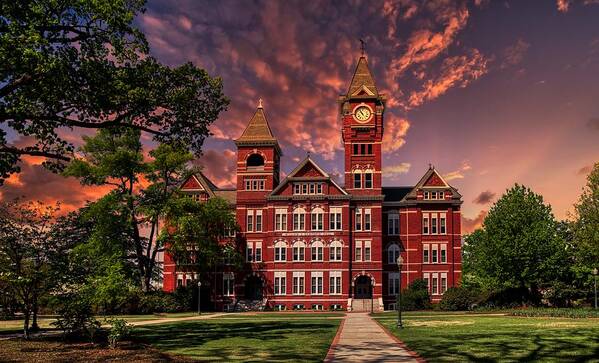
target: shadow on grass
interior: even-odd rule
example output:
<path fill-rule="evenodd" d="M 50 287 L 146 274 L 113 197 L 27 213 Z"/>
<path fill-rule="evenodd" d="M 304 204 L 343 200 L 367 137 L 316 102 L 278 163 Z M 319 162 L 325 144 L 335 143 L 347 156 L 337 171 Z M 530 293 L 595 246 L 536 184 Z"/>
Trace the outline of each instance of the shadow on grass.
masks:
<path fill-rule="evenodd" d="M 136 340 L 156 347 L 161 350 L 198 359 L 214 361 L 323 361 L 340 321 L 333 320 L 303 321 L 270 320 L 246 321 L 224 320 L 200 321 L 163 324 L 135 328 L 134 335 Z"/>

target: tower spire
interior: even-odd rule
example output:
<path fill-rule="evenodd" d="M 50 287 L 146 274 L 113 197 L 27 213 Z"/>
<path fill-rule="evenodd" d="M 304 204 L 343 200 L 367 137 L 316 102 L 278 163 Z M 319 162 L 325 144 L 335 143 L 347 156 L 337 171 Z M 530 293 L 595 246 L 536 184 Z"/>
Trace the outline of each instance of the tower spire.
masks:
<path fill-rule="evenodd" d="M 365 55 L 365 47 L 366 43 L 361 37 L 359 40 L 361 44 L 361 56 L 364 57 Z"/>
<path fill-rule="evenodd" d="M 261 98 L 260 97 L 258 101 L 258 105 L 257 109 L 258 108 L 262 109 L 263 107 L 263 99 Z"/>

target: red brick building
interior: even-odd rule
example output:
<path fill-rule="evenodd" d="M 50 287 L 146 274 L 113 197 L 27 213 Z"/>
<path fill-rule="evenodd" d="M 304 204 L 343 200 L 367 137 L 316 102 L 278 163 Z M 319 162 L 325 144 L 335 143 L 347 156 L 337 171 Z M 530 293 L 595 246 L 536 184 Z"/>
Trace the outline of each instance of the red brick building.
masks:
<path fill-rule="evenodd" d="M 245 271 L 229 271 L 226 266 L 211 277 L 211 298 L 217 309 L 230 308 L 241 302 L 256 301 L 258 305 L 279 309 L 384 309 L 394 308 L 399 284 L 399 276 L 396 260 L 400 252 L 404 262 L 401 275 L 402 287 L 416 279 L 426 279 L 433 301 L 438 301 L 446 289 L 459 283 L 461 272 L 461 236 L 460 215 L 461 195 L 431 166 L 415 186 L 403 187 L 382 187 L 382 143 L 384 128 L 385 95 L 379 93 L 364 56 L 359 60 L 347 93 L 338 99 L 345 153 L 344 186 L 340 185 L 308 155 L 285 179 L 280 180 L 281 149 L 260 104 L 243 133 L 237 140 L 237 184 L 235 190 L 222 190 L 200 174 L 185 182 L 182 189 L 201 201 L 218 195 L 229 200 L 235 211 L 245 249 L 246 267 Z M 195 275 L 186 273 L 165 255 L 164 274 L 164 290 L 171 291 L 178 285 L 184 285 L 194 280 Z"/>

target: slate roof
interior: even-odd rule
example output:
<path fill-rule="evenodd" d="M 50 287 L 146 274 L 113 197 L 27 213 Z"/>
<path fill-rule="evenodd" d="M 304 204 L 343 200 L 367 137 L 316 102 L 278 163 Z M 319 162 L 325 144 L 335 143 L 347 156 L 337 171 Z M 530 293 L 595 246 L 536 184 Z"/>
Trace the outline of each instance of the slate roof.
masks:
<path fill-rule="evenodd" d="M 259 106 L 239 139 L 236 140 L 236 142 L 244 142 L 267 141 L 271 141 L 276 142 L 267 120 L 264 112 L 263 107 Z"/>
<path fill-rule="evenodd" d="M 369 69 L 365 56 L 361 56 L 358 61 L 357 65 L 348 90 L 347 96 L 349 97 L 357 92 L 364 86 L 374 93 L 374 96 L 378 96 L 378 91 L 374 81 L 372 74 Z"/>

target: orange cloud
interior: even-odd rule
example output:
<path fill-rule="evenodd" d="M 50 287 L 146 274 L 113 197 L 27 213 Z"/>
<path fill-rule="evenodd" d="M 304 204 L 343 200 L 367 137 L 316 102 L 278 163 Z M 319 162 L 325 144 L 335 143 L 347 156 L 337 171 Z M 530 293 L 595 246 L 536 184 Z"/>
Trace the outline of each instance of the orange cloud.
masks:
<path fill-rule="evenodd" d="M 405 174 L 405 173 L 409 172 L 410 168 L 411 168 L 411 164 L 406 162 L 402 162 L 402 163 L 396 165 L 388 166 L 383 168 L 383 172 L 387 175 Z"/>
<path fill-rule="evenodd" d="M 476 230 L 477 229 L 481 228 L 484 221 L 488 213 L 488 211 L 487 210 L 483 210 L 479 212 L 479 213 L 476 217 L 471 219 L 466 217 L 462 216 L 462 234 L 464 235 L 469 234 Z"/>
<path fill-rule="evenodd" d="M 462 179 L 465 177 L 463 173 L 471 169 L 471 166 L 468 161 L 463 161 L 459 169 L 455 170 L 443 175 L 444 179 L 447 181 L 449 181 L 457 179 Z"/>
<path fill-rule="evenodd" d="M 402 147 L 405 143 L 405 137 L 410 126 L 410 123 L 407 119 L 394 117 L 392 114 L 388 114 L 385 125 L 385 132 L 383 138 L 383 151 L 388 152 L 392 152 L 397 150 Z"/>

